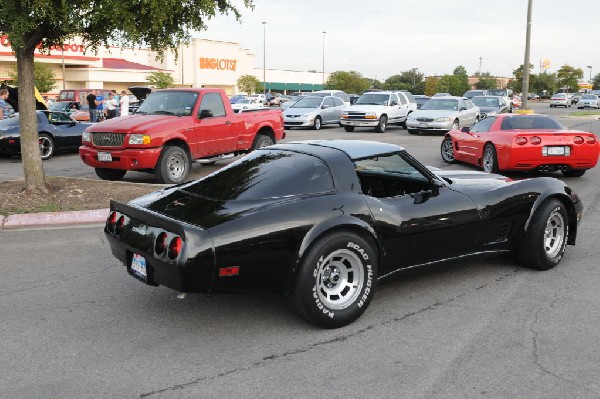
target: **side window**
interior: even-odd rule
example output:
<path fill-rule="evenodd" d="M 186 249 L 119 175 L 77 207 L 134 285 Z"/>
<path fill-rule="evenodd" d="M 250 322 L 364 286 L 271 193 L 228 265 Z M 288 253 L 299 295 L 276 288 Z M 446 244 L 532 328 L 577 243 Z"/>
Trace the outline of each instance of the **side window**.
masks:
<path fill-rule="evenodd" d="M 339 92 L 334 96 L 341 98 L 343 102 L 350 102 L 350 99 L 348 95 L 344 92 Z"/>
<path fill-rule="evenodd" d="M 335 97 L 333 99 L 336 107 L 337 106 L 343 106 L 344 104 L 343 100 L 339 98 Z"/>
<path fill-rule="evenodd" d="M 400 93 L 396 96 L 399 98 L 399 104 L 403 105 L 407 104 L 407 101 L 405 97 L 402 93 Z"/>
<path fill-rule="evenodd" d="M 333 98 L 326 98 L 324 101 L 324 105 L 326 105 L 330 107 L 333 107 L 335 104 Z"/>
<path fill-rule="evenodd" d="M 404 91 L 403 93 L 407 98 L 409 103 L 416 103 L 416 101 L 413 96 L 412 93 Z"/>
<path fill-rule="evenodd" d="M 481 133 L 488 132 L 492 125 L 496 120 L 496 117 L 486 117 L 471 127 L 470 132 L 477 133 Z"/>
<path fill-rule="evenodd" d="M 465 99 L 465 103 L 467 108 L 468 109 L 474 108 L 474 105 L 471 100 L 467 99 L 466 101 Z"/>
<path fill-rule="evenodd" d="M 206 93 L 202 98 L 199 110 L 200 113 L 203 110 L 207 110 L 211 111 L 214 117 L 220 117 L 226 115 L 224 105 L 222 101 L 221 95 L 218 93 Z"/>
<path fill-rule="evenodd" d="M 459 99 L 459 103 L 458 104 L 459 110 L 464 109 L 462 108 L 467 108 L 467 106 L 464 100 L 463 99 Z"/>

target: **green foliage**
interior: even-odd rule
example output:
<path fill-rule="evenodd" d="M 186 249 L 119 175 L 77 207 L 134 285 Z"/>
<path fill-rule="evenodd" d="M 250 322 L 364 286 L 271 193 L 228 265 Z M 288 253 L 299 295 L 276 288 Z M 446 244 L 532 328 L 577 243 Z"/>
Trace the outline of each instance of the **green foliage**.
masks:
<path fill-rule="evenodd" d="M 438 89 L 438 78 L 436 77 L 427 77 L 425 81 L 425 88 L 424 92 L 426 96 L 431 96 L 438 92 L 442 92 Z"/>
<path fill-rule="evenodd" d="M 335 89 L 344 91 L 347 93 L 355 93 L 359 94 L 371 87 L 371 83 L 362 76 L 359 72 L 353 71 L 335 71 L 329 75 L 329 77 L 325 84 L 325 89 Z"/>
<path fill-rule="evenodd" d="M 34 83 L 36 87 L 40 93 L 44 93 L 52 91 L 56 83 L 56 79 L 54 74 L 51 68 L 46 64 L 34 62 Z M 19 84 L 19 80 L 17 67 L 16 63 L 9 72 L 12 82 L 13 85 L 18 86 Z"/>
<path fill-rule="evenodd" d="M 592 89 L 597 90 L 599 90 L 600 88 L 600 74 L 597 74 L 593 79 L 593 83 L 592 81 L 593 86 Z"/>
<path fill-rule="evenodd" d="M 258 92 L 262 92 L 263 88 L 258 78 L 254 77 L 256 76 L 246 74 L 239 77 L 236 83 L 241 92 L 247 93 L 249 95 Z"/>
<path fill-rule="evenodd" d="M 417 68 L 413 68 L 410 70 L 401 72 L 399 75 L 394 75 L 389 77 L 383 84 L 383 88 L 389 90 L 407 90 L 414 94 L 423 94 L 425 90 L 424 74 L 419 73 Z"/>
<path fill-rule="evenodd" d="M 583 70 L 579 68 L 575 68 L 568 65 L 563 65 L 557 72 L 557 83 L 559 89 L 565 89 L 570 92 L 578 91 L 578 80 L 583 78 Z"/>
<path fill-rule="evenodd" d="M 454 70 L 452 75 L 454 78 L 450 86 L 450 90 L 446 90 L 453 95 L 457 96 L 461 96 L 467 91 L 471 89 L 471 87 L 468 81 L 468 75 L 466 69 L 462 66 L 457 66 Z"/>
<path fill-rule="evenodd" d="M 517 69 L 513 70 L 513 76 L 516 78 L 507 86 L 510 88 L 516 93 L 518 93 L 522 92 L 522 83 L 524 70 L 524 66 L 522 63 Z M 533 69 L 534 65 L 530 63 L 529 70 Z M 530 75 L 530 83 L 531 81 L 531 73 Z"/>
<path fill-rule="evenodd" d="M 490 74 L 490 72 L 483 72 L 485 73 L 481 73 L 478 77 L 479 79 L 477 83 L 475 83 L 475 88 L 480 90 L 489 89 L 493 89 L 497 88 L 497 81 L 495 77 Z"/>
<path fill-rule="evenodd" d="M 372 78 L 363 78 L 368 89 L 383 89 L 383 83 L 376 79 Z M 360 93 L 355 93 L 358 94 L 362 94 Z"/>
<path fill-rule="evenodd" d="M 542 96 L 545 90 L 548 95 L 551 95 L 556 92 L 558 88 L 557 77 L 556 73 L 549 74 L 545 72 L 536 75 L 530 75 L 530 92 L 534 92 Z"/>
<path fill-rule="evenodd" d="M 148 85 L 154 86 L 159 89 L 169 88 L 174 87 L 175 83 L 174 77 L 169 73 L 164 72 L 160 71 L 150 73 L 147 77 L 147 81 Z"/>

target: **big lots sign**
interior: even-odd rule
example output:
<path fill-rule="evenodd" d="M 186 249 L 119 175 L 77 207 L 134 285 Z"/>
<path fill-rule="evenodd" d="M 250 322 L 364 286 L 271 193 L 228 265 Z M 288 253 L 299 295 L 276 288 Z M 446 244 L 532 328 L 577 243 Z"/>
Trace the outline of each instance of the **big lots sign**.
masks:
<path fill-rule="evenodd" d="M 50 46 L 50 50 L 55 51 L 76 52 L 83 53 L 85 48 L 84 45 L 75 43 L 65 43 L 61 45 Z M 7 35 L 2 35 L 0 38 L 0 47 L 11 47 L 9 40 Z M 37 46 L 38 49 L 41 48 L 41 44 Z"/>

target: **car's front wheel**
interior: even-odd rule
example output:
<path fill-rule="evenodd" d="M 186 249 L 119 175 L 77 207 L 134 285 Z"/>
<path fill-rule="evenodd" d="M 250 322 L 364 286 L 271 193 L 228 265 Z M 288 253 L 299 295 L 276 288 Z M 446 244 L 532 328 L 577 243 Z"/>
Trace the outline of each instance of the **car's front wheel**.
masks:
<path fill-rule="evenodd" d="M 447 163 L 455 163 L 454 151 L 453 150 L 453 145 L 451 137 L 447 136 L 442 142 L 441 147 L 441 156 L 443 160 Z"/>
<path fill-rule="evenodd" d="M 419 131 L 416 129 L 412 129 L 408 128 L 407 130 L 409 134 L 414 135 L 419 134 Z"/>
<path fill-rule="evenodd" d="M 184 182 L 189 173 L 190 165 L 190 160 L 185 150 L 177 146 L 169 146 L 164 148 L 155 168 L 155 172 L 157 180 L 160 183 L 178 184 Z"/>
<path fill-rule="evenodd" d="M 375 292 L 377 273 L 377 254 L 373 244 L 368 240 L 352 232 L 346 231 L 337 231 L 318 240 L 303 258 L 294 286 L 289 299 L 301 317 L 310 322 L 326 328 L 338 328 L 349 324 L 361 316 L 369 304 Z"/>
<path fill-rule="evenodd" d="M 563 203 L 555 198 L 544 203 L 537 209 L 530 222 L 528 230 L 519 250 L 519 259 L 524 266 L 540 270 L 546 270 L 552 268 L 558 264 L 563 257 L 568 237 L 568 216 L 567 211 Z"/>
<path fill-rule="evenodd" d="M 485 146 L 482 158 L 482 162 L 483 170 L 488 173 L 497 173 L 499 172 L 497 156 L 495 148 L 493 144 L 489 143 Z"/>
<path fill-rule="evenodd" d="M 40 134 L 38 139 L 39 143 L 41 159 L 46 160 L 50 158 L 54 153 L 55 149 L 54 142 L 51 136 L 47 134 L 43 133 Z"/>
<path fill-rule="evenodd" d="M 351 126 L 344 126 L 344 130 L 347 132 L 353 132 L 355 129 L 355 127 Z"/>
<path fill-rule="evenodd" d="M 313 125 L 313 129 L 316 130 L 320 130 L 322 125 L 321 117 L 317 116 L 314 121 Z"/>
<path fill-rule="evenodd" d="M 379 122 L 375 129 L 376 132 L 381 133 L 385 132 L 387 125 L 387 117 L 386 115 L 382 115 L 379 120 Z"/>

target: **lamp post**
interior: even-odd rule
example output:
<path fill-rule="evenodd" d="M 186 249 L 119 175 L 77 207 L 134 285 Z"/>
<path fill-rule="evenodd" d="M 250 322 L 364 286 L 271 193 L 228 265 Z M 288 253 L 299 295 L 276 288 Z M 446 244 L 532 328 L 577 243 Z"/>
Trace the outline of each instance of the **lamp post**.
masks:
<path fill-rule="evenodd" d="M 322 51 L 323 49 L 322 58 L 322 80 L 323 90 L 325 87 L 324 88 L 325 84 L 325 39 L 326 31 L 323 31 L 322 34 L 323 34 L 322 39 Z"/>
<path fill-rule="evenodd" d="M 589 80 L 589 84 L 592 85 L 592 66 L 588 65 L 587 67 L 589 70 L 589 76 L 590 76 Z"/>
<path fill-rule="evenodd" d="M 527 111 L 528 107 L 528 101 L 527 99 L 529 91 L 529 76 L 530 54 L 530 47 L 531 25 L 532 3 L 533 0 L 528 0 L 527 22 L 526 35 L 526 41 L 523 73 L 522 96 L 522 109 Z"/>
<path fill-rule="evenodd" d="M 266 26 L 267 22 L 263 20 L 262 25 L 263 23 L 263 94 L 266 94 Z"/>

